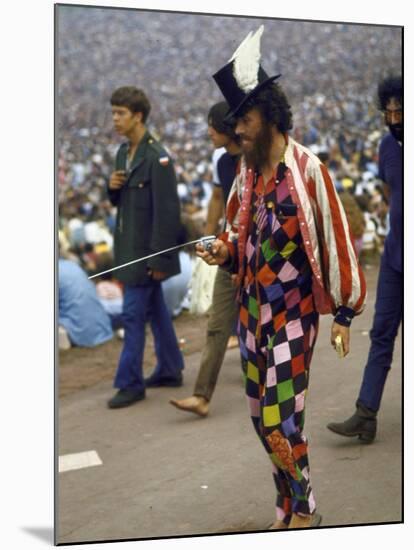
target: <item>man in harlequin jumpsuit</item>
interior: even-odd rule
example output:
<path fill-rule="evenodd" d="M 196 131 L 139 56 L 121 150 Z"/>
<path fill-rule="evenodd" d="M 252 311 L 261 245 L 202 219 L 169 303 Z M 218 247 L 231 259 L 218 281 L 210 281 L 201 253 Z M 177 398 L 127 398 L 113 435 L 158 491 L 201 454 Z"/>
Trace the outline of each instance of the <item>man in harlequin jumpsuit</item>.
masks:
<path fill-rule="evenodd" d="M 288 130 L 292 127 L 290 106 L 284 93 L 275 81 L 280 75 L 269 78 L 260 65 L 260 38 L 263 31 L 261 26 L 256 33 L 248 36 L 227 64 L 215 74 L 214 78 L 230 107 L 229 115 L 237 118 L 236 133 L 240 136 L 243 155 L 240 173 L 236 176 L 227 205 L 227 229 L 208 250 L 197 244 L 197 254 L 209 264 L 218 265 L 234 273 L 239 289 L 239 331 L 241 352 L 248 365 L 247 370 L 246 393 L 254 426 L 271 460 L 274 480 L 277 491 L 275 529 L 312 527 L 320 523 L 310 481 L 307 440 L 303 432 L 305 398 L 308 386 L 309 368 L 318 328 L 319 313 L 332 313 L 334 317 L 331 333 L 332 346 L 337 336 L 341 336 L 345 354 L 349 352 L 349 326 L 354 315 L 362 311 L 365 301 L 365 282 L 353 248 L 345 214 L 327 170 L 318 158 L 288 135 Z"/>

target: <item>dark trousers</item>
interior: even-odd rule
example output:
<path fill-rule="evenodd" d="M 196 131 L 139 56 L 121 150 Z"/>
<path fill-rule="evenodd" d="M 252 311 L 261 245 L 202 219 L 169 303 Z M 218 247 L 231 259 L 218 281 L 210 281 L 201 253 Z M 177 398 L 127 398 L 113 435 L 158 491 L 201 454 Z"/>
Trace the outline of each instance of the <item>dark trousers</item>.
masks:
<path fill-rule="evenodd" d="M 367 363 L 364 372 L 358 401 L 373 411 L 378 411 L 388 373 L 391 367 L 395 340 L 402 317 L 402 306 L 403 286 L 402 273 L 395 270 L 389 265 L 383 254 L 380 267 L 373 324 L 370 334 L 371 344 Z"/>
<path fill-rule="evenodd" d="M 157 362 L 154 375 L 161 377 L 178 378 L 184 366 L 183 358 L 179 348 L 173 325 L 164 300 L 160 283 L 155 282 L 147 286 L 125 286 L 124 291 L 122 322 L 125 332 L 124 342 L 114 383 L 114 387 L 121 389 L 132 389 L 138 391 L 143 391 L 145 387 L 142 369 L 142 364 L 145 345 L 145 322 L 150 321 L 154 339 Z"/>

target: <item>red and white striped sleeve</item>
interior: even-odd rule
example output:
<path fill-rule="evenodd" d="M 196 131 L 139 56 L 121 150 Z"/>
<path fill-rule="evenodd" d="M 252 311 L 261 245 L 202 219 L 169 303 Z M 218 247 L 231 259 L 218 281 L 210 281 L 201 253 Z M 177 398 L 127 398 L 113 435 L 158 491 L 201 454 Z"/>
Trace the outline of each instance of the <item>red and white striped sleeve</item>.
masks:
<path fill-rule="evenodd" d="M 317 211 L 318 230 L 321 234 L 321 260 L 329 285 L 328 291 L 336 308 L 336 314 L 335 319 L 338 323 L 349 326 L 354 315 L 360 314 L 364 309 L 366 297 L 366 285 L 363 272 L 357 258 L 350 233 L 348 221 L 341 201 L 326 167 L 321 163 L 309 162 L 307 168 L 314 192 Z"/>

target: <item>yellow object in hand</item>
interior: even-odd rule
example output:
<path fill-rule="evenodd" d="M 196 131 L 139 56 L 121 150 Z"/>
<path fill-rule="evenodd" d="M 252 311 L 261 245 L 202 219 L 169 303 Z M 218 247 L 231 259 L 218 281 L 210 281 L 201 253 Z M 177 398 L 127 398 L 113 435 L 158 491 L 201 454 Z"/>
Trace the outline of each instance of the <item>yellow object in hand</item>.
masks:
<path fill-rule="evenodd" d="M 344 356 L 344 350 L 342 337 L 341 335 L 337 335 L 335 339 L 335 348 L 339 358 L 343 358 Z"/>

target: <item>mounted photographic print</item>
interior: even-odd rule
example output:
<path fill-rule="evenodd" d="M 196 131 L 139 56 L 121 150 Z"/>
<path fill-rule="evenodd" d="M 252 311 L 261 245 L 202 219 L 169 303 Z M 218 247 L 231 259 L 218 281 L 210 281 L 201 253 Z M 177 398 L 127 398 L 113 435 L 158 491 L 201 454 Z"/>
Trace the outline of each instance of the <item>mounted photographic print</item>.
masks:
<path fill-rule="evenodd" d="M 55 5 L 57 262 L 56 461 L 56 510 L 55 541 L 58 545 L 262 532 L 326 529 L 335 527 L 402 523 L 402 336 L 400 330 L 403 298 L 402 249 L 403 76 L 402 71 L 403 27 L 398 26 L 161 11 L 59 4 Z"/>

